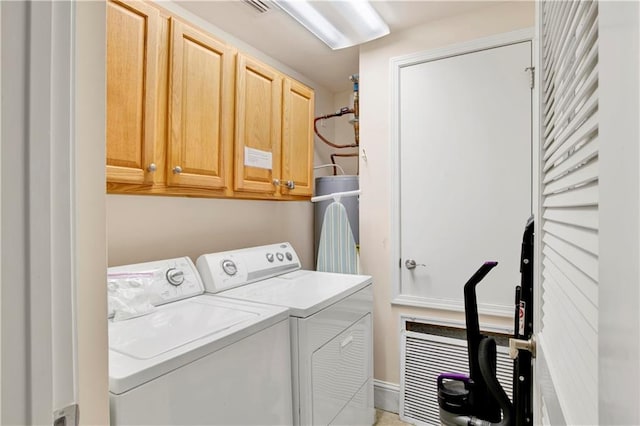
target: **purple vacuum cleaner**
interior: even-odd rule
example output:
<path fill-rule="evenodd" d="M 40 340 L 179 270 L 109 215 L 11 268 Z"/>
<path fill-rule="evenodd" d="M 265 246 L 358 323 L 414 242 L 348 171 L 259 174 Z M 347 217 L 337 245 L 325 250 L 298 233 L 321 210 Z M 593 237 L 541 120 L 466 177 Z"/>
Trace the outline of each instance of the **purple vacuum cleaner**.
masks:
<path fill-rule="evenodd" d="M 476 287 L 482 280 L 498 263 L 490 261 L 483 264 L 464 285 L 464 293 L 467 345 L 469 360 L 469 375 L 454 373 L 442 373 L 437 380 L 440 420 L 443 425 L 480 426 L 498 425 L 505 426 L 521 426 L 533 424 L 532 408 L 532 373 L 531 354 L 520 350 L 514 362 L 514 402 L 511 401 L 496 378 L 496 343 L 494 338 L 480 334 L 477 306 Z M 531 339 L 533 320 L 533 217 L 527 223 L 523 238 L 521 256 L 521 284 L 516 287 L 516 309 L 514 338 L 519 339 Z"/>

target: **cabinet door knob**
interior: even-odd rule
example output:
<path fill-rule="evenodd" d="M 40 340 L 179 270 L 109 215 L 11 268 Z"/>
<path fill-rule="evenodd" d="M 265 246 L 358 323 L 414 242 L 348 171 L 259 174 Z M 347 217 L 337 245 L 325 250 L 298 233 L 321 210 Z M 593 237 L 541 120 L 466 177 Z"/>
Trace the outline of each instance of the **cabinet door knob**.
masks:
<path fill-rule="evenodd" d="M 147 171 L 150 172 L 155 172 L 157 169 L 157 167 L 155 163 L 151 163 L 147 168 Z"/>
<path fill-rule="evenodd" d="M 176 166 L 172 169 L 174 174 L 180 174 L 182 172 L 182 168 L 180 166 Z"/>
<path fill-rule="evenodd" d="M 278 179 L 273 179 L 272 183 L 273 183 L 274 186 L 284 186 L 290 190 L 295 188 L 295 184 L 294 181 L 290 180 L 286 181 L 287 182 L 282 182 Z"/>

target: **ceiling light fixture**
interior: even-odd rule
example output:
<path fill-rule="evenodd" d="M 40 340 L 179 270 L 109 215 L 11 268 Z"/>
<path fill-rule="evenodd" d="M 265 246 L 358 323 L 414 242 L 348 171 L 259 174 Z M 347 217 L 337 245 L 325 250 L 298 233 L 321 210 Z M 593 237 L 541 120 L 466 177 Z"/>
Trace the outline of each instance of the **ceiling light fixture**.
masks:
<path fill-rule="evenodd" d="M 367 0 L 348 0 L 326 1 L 318 0 L 314 1 L 302 0 L 273 0 L 274 3 L 291 16 L 321 40 L 334 50 L 345 48 L 359 44 L 387 35 L 390 31 L 388 26 Z"/>

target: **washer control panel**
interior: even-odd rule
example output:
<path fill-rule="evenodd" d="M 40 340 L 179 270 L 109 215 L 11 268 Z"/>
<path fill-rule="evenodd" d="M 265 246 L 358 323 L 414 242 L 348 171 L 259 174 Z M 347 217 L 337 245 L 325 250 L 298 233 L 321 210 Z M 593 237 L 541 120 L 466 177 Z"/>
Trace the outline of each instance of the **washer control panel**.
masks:
<path fill-rule="evenodd" d="M 262 280 L 302 268 L 299 259 L 291 244 L 285 242 L 276 244 L 202 255 L 197 259 L 196 264 L 207 292 L 215 293 L 243 285 Z"/>
<path fill-rule="evenodd" d="M 238 268 L 233 259 L 226 259 L 222 261 L 222 268 L 224 272 L 225 273 L 229 276 L 234 276 L 238 273 Z"/>
<path fill-rule="evenodd" d="M 167 281 L 171 284 L 175 286 L 178 286 L 184 283 L 184 272 L 182 269 L 178 269 L 174 267 L 170 267 L 166 272 L 165 274 Z"/>
<path fill-rule="evenodd" d="M 110 305 L 119 306 L 123 303 L 136 304 L 140 305 L 145 304 L 156 306 L 201 294 L 204 292 L 204 287 L 196 268 L 189 257 L 177 258 L 108 268 L 107 280 L 108 296 Z M 114 311 L 110 306 L 110 316 Z"/>

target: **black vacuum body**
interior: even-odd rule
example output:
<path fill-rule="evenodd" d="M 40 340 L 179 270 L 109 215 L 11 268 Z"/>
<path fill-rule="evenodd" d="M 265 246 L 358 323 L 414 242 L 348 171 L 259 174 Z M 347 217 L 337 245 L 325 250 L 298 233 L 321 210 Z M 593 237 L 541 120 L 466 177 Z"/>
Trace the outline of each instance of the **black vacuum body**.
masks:
<path fill-rule="evenodd" d="M 533 309 L 534 301 L 533 297 L 534 247 L 534 221 L 532 216 L 527 222 L 523 236 L 520 262 L 521 284 L 516 289 L 516 298 L 515 302 L 516 312 L 514 323 L 514 339 L 530 340 L 533 335 Z M 513 386 L 513 397 L 515 421 L 515 426 L 522 426 L 533 425 L 533 374 L 532 353 L 520 349 L 514 361 Z"/>

